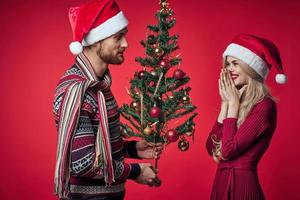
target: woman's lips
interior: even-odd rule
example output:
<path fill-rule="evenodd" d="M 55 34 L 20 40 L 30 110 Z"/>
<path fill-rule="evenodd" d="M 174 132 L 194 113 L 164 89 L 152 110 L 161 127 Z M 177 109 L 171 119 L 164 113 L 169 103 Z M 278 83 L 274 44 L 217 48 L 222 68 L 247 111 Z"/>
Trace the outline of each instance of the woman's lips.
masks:
<path fill-rule="evenodd" d="M 231 77 L 234 81 L 237 77 L 238 79 L 238 75 L 234 74 L 231 74 Z"/>

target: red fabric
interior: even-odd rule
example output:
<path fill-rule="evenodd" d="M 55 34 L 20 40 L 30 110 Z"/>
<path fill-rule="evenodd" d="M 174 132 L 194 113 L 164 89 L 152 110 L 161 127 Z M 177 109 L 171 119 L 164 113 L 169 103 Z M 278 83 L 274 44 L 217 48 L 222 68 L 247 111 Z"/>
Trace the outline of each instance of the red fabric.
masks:
<path fill-rule="evenodd" d="M 211 191 L 216 165 L 207 152 L 205 146 L 206 139 L 214 123 L 217 112 L 215 105 L 219 104 L 218 84 L 219 72 L 221 65 L 221 56 L 229 41 L 239 32 L 246 32 L 269 38 L 278 46 L 286 72 L 290 77 L 287 85 L 277 85 L 273 80 L 275 71 L 271 70 L 267 82 L 274 95 L 279 98 L 277 127 L 268 150 L 261 160 L 258 168 L 260 181 L 267 199 L 274 200 L 291 200 L 300 199 L 299 186 L 300 162 L 297 158 L 300 153 L 300 147 L 297 143 L 300 139 L 300 114 L 299 109 L 300 95 L 299 91 L 300 81 L 299 77 L 300 27 L 297 19 L 300 19 L 300 1 L 255 0 L 251 1 L 240 0 L 232 1 L 195 1 L 169 0 L 174 11 L 177 23 L 171 32 L 180 36 L 178 43 L 180 49 L 174 56 L 180 53 L 183 59 L 180 68 L 192 78 L 188 85 L 192 88 L 190 94 L 193 104 L 198 107 L 199 116 L 196 120 L 195 144 L 189 137 L 190 149 L 186 152 L 179 151 L 176 143 L 167 146 L 159 161 L 159 175 L 163 182 L 161 188 L 152 188 L 139 185 L 132 181 L 126 183 L 126 200 L 163 200 L 167 199 L 178 200 L 208 200 Z M 53 95 L 59 77 L 74 62 L 74 57 L 69 51 L 68 47 L 72 34 L 66 12 L 71 5 L 76 5 L 87 0 L 71 0 L 61 1 L 45 0 L 41 1 L 8 0 L 0 2 L 2 10 L 0 19 L 2 52 L 1 57 L 1 117 L 2 130 L 0 151 L 2 152 L 1 179 L 3 183 L 1 189 L 1 200 L 58 200 L 53 194 L 53 175 L 55 160 L 57 137 L 52 111 Z M 145 51 L 138 41 L 146 39 L 146 26 L 155 22 L 154 12 L 158 9 L 158 1 L 146 1 L 116 0 L 130 22 L 127 38 L 130 47 L 125 51 L 125 62 L 120 66 L 109 66 L 113 77 L 112 90 L 119 104 L 130 103 L 132 99 L 125 90 L 130 87 L 129 79 L 141 68 L 134 60 L 136 56 L 143 56 Z"/>
<path fill-rule="evenodd" d="M 267 65 L 270 70 L 272 68 L 270 67 L 275 67 L 278 71 L 279 73 L 283 73 L 282 63 L 279 52 L 276 46 L 270 41 L 266 39 L 251 35 L 247 34 L 241 34 L 239 35 L 233 39 L 232 43 L 234 43 L 242 46 L 250 50 L 262 59 L 264 60 L 264 61 Z"/>
<path fill-rule="evenodd" d="M 211 153 L 214 147 L 211 138 L 214 133 L 217 137 L 217 138 L 222 140 L 222 146 L 221 151 L 223 156 L 226 160 L 222 160 L 218 167 L 213 186 L 211 196 L 212 200 L 222 199 L 247 200 L 255 200 L 264 199 L 264 195 L 260 186 L 257 175 L 257 164 L 267 149 L 276 127 L 276 105 L 270 98 L 266 98 L 257 104 L 256 104 L 245 120 L 238 129 L 237 124 L 237 119 L 233 118 L 224 119 L 223 125 L 217 122 L 216 123 L 209 135 L 206 146 L 209 153 Z"/>
<path fill-rule="evenodd" d="M 116 15 L 121 11 L 115 1 L 111 0 L 93 0 L 79 7 L 73 7 L 69 9 L 69 19 L 73 32 L 73 37 L 74 41 L 79 41 L 81 42 L 86 35 L 91 29 L 95 28 L 103 23 L 107 20 Z"/>

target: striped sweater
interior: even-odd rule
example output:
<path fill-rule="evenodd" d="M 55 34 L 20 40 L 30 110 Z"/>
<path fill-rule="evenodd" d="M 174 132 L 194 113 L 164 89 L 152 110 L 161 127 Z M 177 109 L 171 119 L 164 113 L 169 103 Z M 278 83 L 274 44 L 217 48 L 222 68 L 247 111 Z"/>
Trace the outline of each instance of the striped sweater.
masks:
<path fill-rule="evenodd" d="M 79 119 L 72 138 L 70 151 L 71 159 L 71 167 L 70 188 L 71 196 L 76 195 L 82 198 L 86 196 L 96 195 L 105 197 L 124 196 L 124 184 L 127 179 L 134 179 L 140 174 L 140 168 L 138 164 L 129 164 L 124 161 L 124 157 L 132 157 L 137 158 L 137 153 L 135 147 L 136 141 L 124 142 L 120 134 L 120 126 L 118 106 L 109 86 L 111 85 L 105 86 L 101 83 L 100 85 L 89 89 L 85 92 L 84 97 L 82 101 Z M 105 98 L 107 112 L 112 155 L 115 181 L 112 186 L 106 186 L 103 175 L 100 167 L 97 173 L 93 167 L 93 164 L 95 160 L 95 141 L 99 123 L 99 112 L 96 91 L 101 90 Z M 75 81 L 82 79 L 84 75 L 81 69 L 78 65 L 89 65 L 87 58 L 82 54 L 75 59 L 81 61 L 72 66 L 64 75 L 59 82 L 56 91 L 54 103 L 54 113 L 56 125 L 57 127 L 59 123 L 59 115 L 64 92 L 69 84 Z M 109 74 L 109 71 L 104 72 Z"/>

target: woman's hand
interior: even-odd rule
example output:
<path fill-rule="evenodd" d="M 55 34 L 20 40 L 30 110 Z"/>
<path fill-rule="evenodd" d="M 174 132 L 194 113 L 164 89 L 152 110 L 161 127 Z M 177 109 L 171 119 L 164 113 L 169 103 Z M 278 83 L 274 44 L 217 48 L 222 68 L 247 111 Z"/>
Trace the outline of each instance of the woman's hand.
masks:
<path fill-rule="evenodd" d="M 228 104 L 233 105 L 239 105 L 239 99 L 240 97 L 239 92 L 236 88 L 232 79 L 229 74 L 228 70 L 223 68 L 221 71 L 220 78 L 219 83 L 220 81 L 220 89 L 221 87 L 220 93 L 222 94 L 221 98 L 228 102 Z"/>
<path fill-rule="evenodd" d="M 223 93 L 224 97 L 224 98 L 228 100 L 228 105 L 227 118 L 237 118 L 238 116 L 239 109 L 240 105 L 240 97 L 239 92 L 235 86 L 233 81 L 227 70 L 228 69 L 222 69 L 220 77 L 221 87 L 221 92 Z"/>
<path fill-rule="evenodd" d="M 219 94 L 221 98 L 222 103 L 228 103 L 228 99 L 227 99 L 223 89 L 221 88 L 223 88 L 222 85 L 222 78 L 223 68 L 220 73 L 220 78 L 218 80 L 219 90 Z"/>

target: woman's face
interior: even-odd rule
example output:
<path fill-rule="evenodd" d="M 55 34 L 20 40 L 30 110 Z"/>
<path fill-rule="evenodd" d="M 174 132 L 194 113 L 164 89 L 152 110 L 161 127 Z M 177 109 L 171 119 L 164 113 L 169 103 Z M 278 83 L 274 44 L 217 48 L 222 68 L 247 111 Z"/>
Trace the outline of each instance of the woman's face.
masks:
<path fill-rule="evenodd" d="M 229 72 L 231 77 L 234 82 L 235 86 L 238 88 L 242 87 L 243 85 L 247 85 L 248 83 L 249 77 L 242 69 L 240 65 L 243 64 L 245 65 L 246 64 L 242 61 L 234 57 L 228 56 L 225 62 L 225 67 Z"/>

